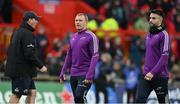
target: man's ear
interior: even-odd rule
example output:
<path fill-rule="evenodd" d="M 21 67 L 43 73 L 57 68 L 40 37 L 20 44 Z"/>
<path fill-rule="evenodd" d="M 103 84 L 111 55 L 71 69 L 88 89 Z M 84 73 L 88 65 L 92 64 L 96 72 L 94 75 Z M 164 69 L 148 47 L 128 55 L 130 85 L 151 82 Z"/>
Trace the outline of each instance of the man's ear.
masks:
<path fill-rule="evenodd" d="M 31 19 L 27 20 L 27 22 L 30 26 L 32 24 L 32 20 L 34 19 L 30 18 Z"/>
<path fill-rule="evenodd" d="M 31 19 L 29 19 L 28 18 L 27 23 L 30 23 Z"/>
<path fill-rule="evenodd" d="M 163 19 L 160 15 L 159 18 L 162 24 L 163 20 Z"/>

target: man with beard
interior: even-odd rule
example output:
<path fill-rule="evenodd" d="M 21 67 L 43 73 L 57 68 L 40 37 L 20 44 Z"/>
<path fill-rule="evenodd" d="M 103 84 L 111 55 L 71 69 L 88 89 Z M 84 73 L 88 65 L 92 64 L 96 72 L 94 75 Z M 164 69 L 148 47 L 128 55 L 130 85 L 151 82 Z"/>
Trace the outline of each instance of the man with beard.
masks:
<path fill-rule="evenodd" d="M 168 59 L 170 50 L 170 39 L 168 34 L 165 29 L 165 28 L 162 23 L 163 21 L 164 13 L 160 10 L 153 10 L 151 11 L 150 12 L 149 18 L 150 28 L 148 35 L 147 33 L 146 42 L 146 47 L 145 62 L 142 77 L 141 77 L 138 85 L 136 99 L 136 103 L 146 103 L 146 101 L 148 97 L 152 90 L 154 90 L 157 96 L 159 104 L 160 103 L 168 103 L 168 81 L 169 75 L 167 67 L 168 63 Z"/>

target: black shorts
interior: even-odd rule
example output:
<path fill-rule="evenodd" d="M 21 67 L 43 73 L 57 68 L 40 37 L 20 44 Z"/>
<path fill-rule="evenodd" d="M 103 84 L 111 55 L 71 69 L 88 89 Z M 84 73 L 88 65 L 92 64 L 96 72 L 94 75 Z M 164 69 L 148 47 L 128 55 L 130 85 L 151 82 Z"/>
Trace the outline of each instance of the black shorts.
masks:
<path fill-rule="evenodd" d="M 34 89 L 36 89 L 34 81 L 31 77 L 15 77 L 17 78 L 12 78 L 12 93 L 18 95 L 19 96 L 24 95 L 28 95 L 29 90 Z"/>

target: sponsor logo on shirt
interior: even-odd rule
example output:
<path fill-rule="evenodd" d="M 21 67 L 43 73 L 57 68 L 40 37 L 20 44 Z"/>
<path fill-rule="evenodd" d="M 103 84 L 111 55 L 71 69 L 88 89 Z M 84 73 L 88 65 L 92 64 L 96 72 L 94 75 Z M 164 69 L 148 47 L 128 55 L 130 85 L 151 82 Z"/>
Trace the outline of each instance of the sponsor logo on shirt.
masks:
<path fill-rule="evenodd" d="M 27 93 L 28 93 L 28 89 L 26 89 L 22 92 Z"/>
<path fill-rule="evenodd" d="M 82 85 L 79 85 L 77 86 L 88 87 L 84 84 L 80 84 Z"/>
<path fill-rule="evenodd" d="M 160 35 L 156 35 L 154 37 L 156 38 Z"/>
<path fill-rule="evenodd" d="M 87 38 L 85 37 L 81 37 L 80 40 L 83 39 Z"/>
<path fill-rule="evenodd" d="M 150 39 L 148 38 L 150 37 L 146 37 L 146 40 Z"/>
<path fill-rule="evenodd" d="M 33 47 L 35 46 L 31 43 L 32 44 L 27 45 L 28 49 L 29 47 Z"/>
<path fill-rule="evenodd" d="M 14 89 L 15 92 L 19 92 L 19 89 L 17 88 Z"/>
<path fill-rule="evenodd" d="M 161 90 L 162 88 L 162 86 L 159 86 L 159 88 L 158 86 L 156 90 Z"/>

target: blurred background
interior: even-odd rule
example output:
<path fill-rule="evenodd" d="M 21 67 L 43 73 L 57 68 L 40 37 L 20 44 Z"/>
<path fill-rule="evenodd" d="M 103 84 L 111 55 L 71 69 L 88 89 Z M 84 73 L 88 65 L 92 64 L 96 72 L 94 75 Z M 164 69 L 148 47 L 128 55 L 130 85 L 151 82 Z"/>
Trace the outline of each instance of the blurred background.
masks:
<path fill-rule="evenodd" d="M 42 17 L 35 33 L 38 48 L 38 56 L 41 60 L 48 68 L 48 72 L 44 74 L 39 72 L 36 82 L 37 91 L 36 102 L 38 104 L 42 104 L 46 103 L 50 104 L 69 103 L 73 103 L 73 98 L 68 80 L 64 84 L 60 84 L 58 77 L 62 67 L 68 46 L 69 40 L 71 36 L 75 31 L 74 22 L 74 18 L 77 13 L 82 12 L 87 13 L 89 18 L 88 28 L 96 34 L 100 41 L 99 45 L 100 47 L 100 58 L 96 68 L 95 80 L 87 96 L 88 102 L 92 104 L 99 103 L 133 103 L 136 92 L 137 83 L 144 64 L 145 44 L 145 38 L 149 28 L 147 12 L 152 9 L 160 9 L 164 11 L 166 16 L 163 23 L 164 23 L 172 39 L 171 50 L 169 61 L 169 69 L 170 73 L 169 86 L 169 91 L 170 101 L 173 103 L 180 103 L 180 0 L 0 0 L 0 103 L 7 103 L 8 100 L 11 93 L 11 86 L 9 78 L 5 77 L 4 74 L 6 59 L 6 52 L 9 45 L 12 32 L 18 27 L 22 20 L 23 13 L 28 10 L 34 11 Z M 148 99 L 148 103 L 153 104 L 157 103 L 156 93 L 152 92 Z M 21 103 L 24 103 L 25 96 L 21 99 Z M 67 72 L 67 79 L 69 78 L 69 74 Z"/>

